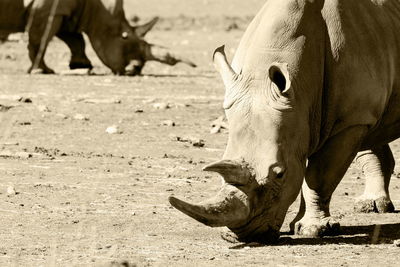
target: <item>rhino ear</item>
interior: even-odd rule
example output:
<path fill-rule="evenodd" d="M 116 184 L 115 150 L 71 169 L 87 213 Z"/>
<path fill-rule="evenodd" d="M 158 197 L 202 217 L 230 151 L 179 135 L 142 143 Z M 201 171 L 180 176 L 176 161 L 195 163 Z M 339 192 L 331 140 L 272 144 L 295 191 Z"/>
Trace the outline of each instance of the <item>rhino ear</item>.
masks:
<path fill-rule="evenodd" d="M 285 90 L 289 89 L 291 84 L 290 77 L 288 69 L 288 64 L 286 63 L 280 63 L 274 62 L 269 68 L 269 79 L 276 85 L 280 92 L 284 92 Z"/>
<path fill-rule="evenodd" d="M 149 22 L 143 25 L 136 26 L 135 25 L 134 30 L 138 36 L 143 38 L 155 25 L 159 19 L 160 18 L 156 17 Z"/>

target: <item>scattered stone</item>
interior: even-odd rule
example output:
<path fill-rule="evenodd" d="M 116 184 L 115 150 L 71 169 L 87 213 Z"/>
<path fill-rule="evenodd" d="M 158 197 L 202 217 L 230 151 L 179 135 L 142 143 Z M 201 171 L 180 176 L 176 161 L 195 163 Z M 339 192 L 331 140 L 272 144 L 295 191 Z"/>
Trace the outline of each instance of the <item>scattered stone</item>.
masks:
<path fill-rule="evenodd" d="M 7 146 L 17 146 L 20 144 L 17 142 L 3 142 L 2 145 Z"/>
<path fill-rule="evenodd" d="M 162 110 L 169 109 L 171 107 L 169 103 L 155 103 L 154 105 L 153 103 L 153 108 Z"/>
<path fill-rule="evenodd" d="M 205 141 L 203 139 L 192 137 L 182 137 L 174 135 L 170 135 L 170 136 L 173 141 L 184 142 L 191 144 L 195 147 L 204 147 L 205 145 Z"/>
<path fill-rule="evenodd" d="M 142 113 L 145 111 L 142 109 L 138 108 L 137 110 L 136 108 L 134 112 L 137 113 Z"/>
<path fill-rule="evenodd" d="M 174 127 L 176 125 L 174 121 L 170 120 L 165 120 L 160 123 L 164 126 Z"/>
<path fill-rule="evenodd" d="M 89 121 L 89 118 L 86 116 L 82 114 L 76 114 L 74 117 L 74 119 L 78 120 Z"/>
<path fill-rule="evenodd" d="M 395 240 L 393 242 L 394 246 L 399 247 L 400 247 L 400 239 Z"/>
<path fill-rule="evenodd" d="M 43 105 L 38 105 L 37 107 L 39 111 L 44 112 L 51 112 L 51 111 L 47 106 Z"/>
<path fill-rule="evenodd" d="M 222 129 L 228 129 L 228 124 L 227 120 L 225 116 L 221 116 L 216 119 L 217 120 L 212 121 L 211 126 L 210 133 L 212 134 L 216 134 L 220 132 L 221 132 Z"/>
<path fill-rule="evenodd" d="M 221 129 L 221 126 L 212 126 L 211 131 L 210 129 L 210 134 L 215 134 L 220 133 Z"/>
<path fill-rule="evenodd" d="M 113 126 L 109 126 L 106 130 L 107 133 L 110 134 L 121 134 L 122 132 L 119 128 L 118 126 L 114 125 Z"/>
<path fill-rule="evenodd" d="M 18 124 L 23 126 L 30 125 L 31 125 L 31 122 L 27 121 L 22 121 L 24 122 L 19 122 Z"/>
<path fill-rule="evenodd" d="M 12 186 L 8 186 L 7 189 L 7 195 L 15 195 L 18 193 L 14 190 L 16 189 Z"/>
<path fill-rule="evenodd" d="M 148 99 L 142 100 L 143 105 L 144 104 L 148 104 L 153 103 L 157 100 L 153 98 Z"/>
<path fill-rule="evenodd" d="M 0 151 L 0 157 L 6 158 L 10 158 L 13 157 L 13 153 L 12 152 L 7 150 L 2 150 L 4 151 Z"/>
<path fill-rule="evenodd" d="M 31 154 L 27 152 L 16 152 L 15 155 L 15 157 L 23 159 L 27 159 L 32 157 L 32 154 Z"/>
<path fill-rule="evenodd" d="M 29 98 L 25 97 L 21 97 L 17 100 L 20 102 L 25 103 L 32 103 L 33 101 Z"/>
<path fill-rule="evenodd" d="M 120 104 L 122 101 L 119 99 L 101 99 L 89 98 L 87 99 L 83 99 L 84 104 L 85 103 L 98 104 Z"/>
<path fill-rule="evenodd" d="M 56 116 L 61 118 L 62 119 L 68 119 L 68 116 L 64 114 L 60 113 L 59 113 L 57 114 L 56 115 Z"/>
<path fill-rule="evenodd" d="M 196 139 L 191 139 L 190 142 L 193 146 L 198 147 L 204 147 L 205 143 L 206 142 L 202 139 L 194 138 Z"/>
<path fill-rule="evenodd" d="M 229 31 L 227 32 L 234 30 L 238 30 L 239 28 L 238 24 L 235 22 L 230 23 L 227 27 L 226 30 L 227 31 Z"/>
<path fill-rule="evenodd" d="M 0 99 L 3 100 L 15 101 L 19 101 L 23 98 L 21 96 L 17 95 L 6 95 L 2 94 L 1 96 L 0 94 Z"/>
<path fill-rule="evenodd" d="M 4 58 L 7 60 L 14 61 L 18 60 L 17 59 L 17 57 L 13 54 L 6 54 Z"/>
<path fill-rule="evenodd" d="M 5 112 L 9 110 L 15 106 L 9 106 L 0 104 L 0 112 Z"/>
<path fill-rule="evenodd" d="M 112 261 L 108 267 L 134 267 L 138 266 L 136 264 L 132 264 L 127 261 L 122 261 L 118 262 L 116 261 Z"/>

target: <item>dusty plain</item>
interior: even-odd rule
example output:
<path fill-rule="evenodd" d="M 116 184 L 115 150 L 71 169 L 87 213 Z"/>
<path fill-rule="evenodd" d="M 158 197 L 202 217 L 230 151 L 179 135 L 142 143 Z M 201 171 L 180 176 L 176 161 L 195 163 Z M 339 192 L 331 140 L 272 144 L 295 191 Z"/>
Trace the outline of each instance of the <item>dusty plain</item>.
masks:
<path fill-rule="evenodd" d="M 99 61 L 89 45 L 88 54 L 95 66 L 95 75 L 88 76 L 44 75 L 26 75 L 29 64 L 25 35 L 16 35 L 12 41 L 0 45 L 0 266 L 108 266 L 113 262 L 122 264 L 126 261 L 135 266 L 397 266 L 400 259 L 400 247 L 396 246 L 400 237 L 400 213 L 384 214 L 361 214 L 353 212 L 353 201 L 363 191 L 364 179 L 357 166 L 352 165 L 334 194 L 332 202 L 332 214 L 340 219 L 343 231 L 339 236 L 311 239 L 288 235 L 288 224 L 295 215 L 298 205 L 297 200 L 288 212 L 279 243 L 274 245 L 228 243 L 220 238 L 220 230 L 206 227 L 172 208 L 167 201 L 169 195 L 181 196 L 191 201 L 199 201 L 216 193 L 221 183 L 217 175 L 200 171 L 203 166 L 222 157 L 227 139 L 227 129 L 215 134 L 210 133 L 211 123 L 223 114 L 222 104 L 224 91 L 220 80 L 211 63 L 212 52 L 218 45 L 227 44 L 227 55 L 231 58 L 249 20 L 262 5 L 263 1 L 217 0 L 134 0 L 125 2 L 127 17 L 144 21 L 156 15 L 161 17 L 160 24 L 147 36 L 149 41 L 166 46 L 196 62 L 199 67 L 194 69 L 180 64 L 173 68 L 156 63 L 148 63 L 142 77 L 126 77 L 114 76 Z M 69 54 L 66 46 L 55 38 L 50 45 L 46 57 L 47 64 L 59 73 L 67 70 Z M 400 206 L 400 167 L 396 167 L 390 187 L 392 200 L 398 212 Z M 400 141 L 391 143 L 396 159 L 400 159 Z M 109 134 L 105 129 L 114 125 L 117 133 Z"/>

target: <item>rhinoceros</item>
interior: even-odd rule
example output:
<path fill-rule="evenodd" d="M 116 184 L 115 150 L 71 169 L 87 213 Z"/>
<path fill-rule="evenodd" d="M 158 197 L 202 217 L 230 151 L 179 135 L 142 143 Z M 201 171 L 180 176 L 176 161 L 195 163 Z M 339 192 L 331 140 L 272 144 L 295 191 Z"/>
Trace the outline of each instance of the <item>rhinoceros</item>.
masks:
<path fill-rule="evenodd" d="M 158 17 L 145 24 L 133 27 L 127 21 L 123 7 L 123 0 L 0 0 L 0 32 L 3 39 L 10 33 L 28 31 L 29 39 L 28 50 L 32 65 L 27 72 L 44 73 L 55 73 L 45 63 L 43 59 L 48 43 L 52 37 L 56 36 L 66 43 L 72 54 L 69 65 L 70 69 L 85 68 L 91 69 L 92 65 L 85 53 L 85 44 L 82 32 L 86 33 L 96 53 L 102 62 L 116 74 L 136 75 L 140 73 L 146 61 L 153 60 L 172 65 L 182 61 L 194 67 L 195 63 L 175 57 L 165 49 L 158 46 L 147 43 L 143 38 L 156 24 Z"/>
<path fill-rule="evenodd" d="M 337 0 L 268 0 L 246 30 L 230 65 L 222 47 L 216 49 L 213 60 L 226 88 L 223 106 L 229 123 L 229 136 L 227 146 L 222 160 L 207 166 L 203 170 L 219 173 L 223 178 L 222 190 L 213 198 L 198 204 L 191 204 L 171 196 L 168 201 L 178 210 L 209 226 L 227 226 L 230 230 L 224 237 L 246 242 L 251 241 L 272 242 L 276 240 L 288 209 L 301 191 L 300 211 L 289 227 L 295 234 L 314 237 L 337 233 L 340 224 L 330 215 L 329 207 L 332 194 L 354 159 L 360 162 L 366 177 L 365 191 L 356 202 L 357 210 L 389 212 L 394 210 L 388 189 L 390 179 L 394 166 L 394 159 L 388 143 L 400 136 L 400 16 L 400 1 L 388 0 L 367 0 L 359 1 Z"/>

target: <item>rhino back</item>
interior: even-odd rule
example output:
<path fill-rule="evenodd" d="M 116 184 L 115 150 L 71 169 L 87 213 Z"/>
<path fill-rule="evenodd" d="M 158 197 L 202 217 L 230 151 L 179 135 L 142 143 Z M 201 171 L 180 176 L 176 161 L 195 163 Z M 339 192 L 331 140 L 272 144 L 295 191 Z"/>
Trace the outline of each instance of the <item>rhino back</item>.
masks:
<path fill-rule="evenodd" d="M 332 129 L 329 129 L 331 136 L 352 125 L 359 124 L 370 125 L 372 135 L 378 136 L 378 133 L 394 126 L 399 131 L 400 109 L 400 60 L 399 56 L 400 52 L 400 0 L 368 0 L 362 1 L 330 0 L 325 2 L 323 13 L 326 22 L 329 39 L 327 50 L 327 84 L 329 88 L 325 103 L 327 111 L 326 123 L 332 125 Z M 386 135 L 384 142 L 395 139 L 399 136 L 400 131 Z"/>

